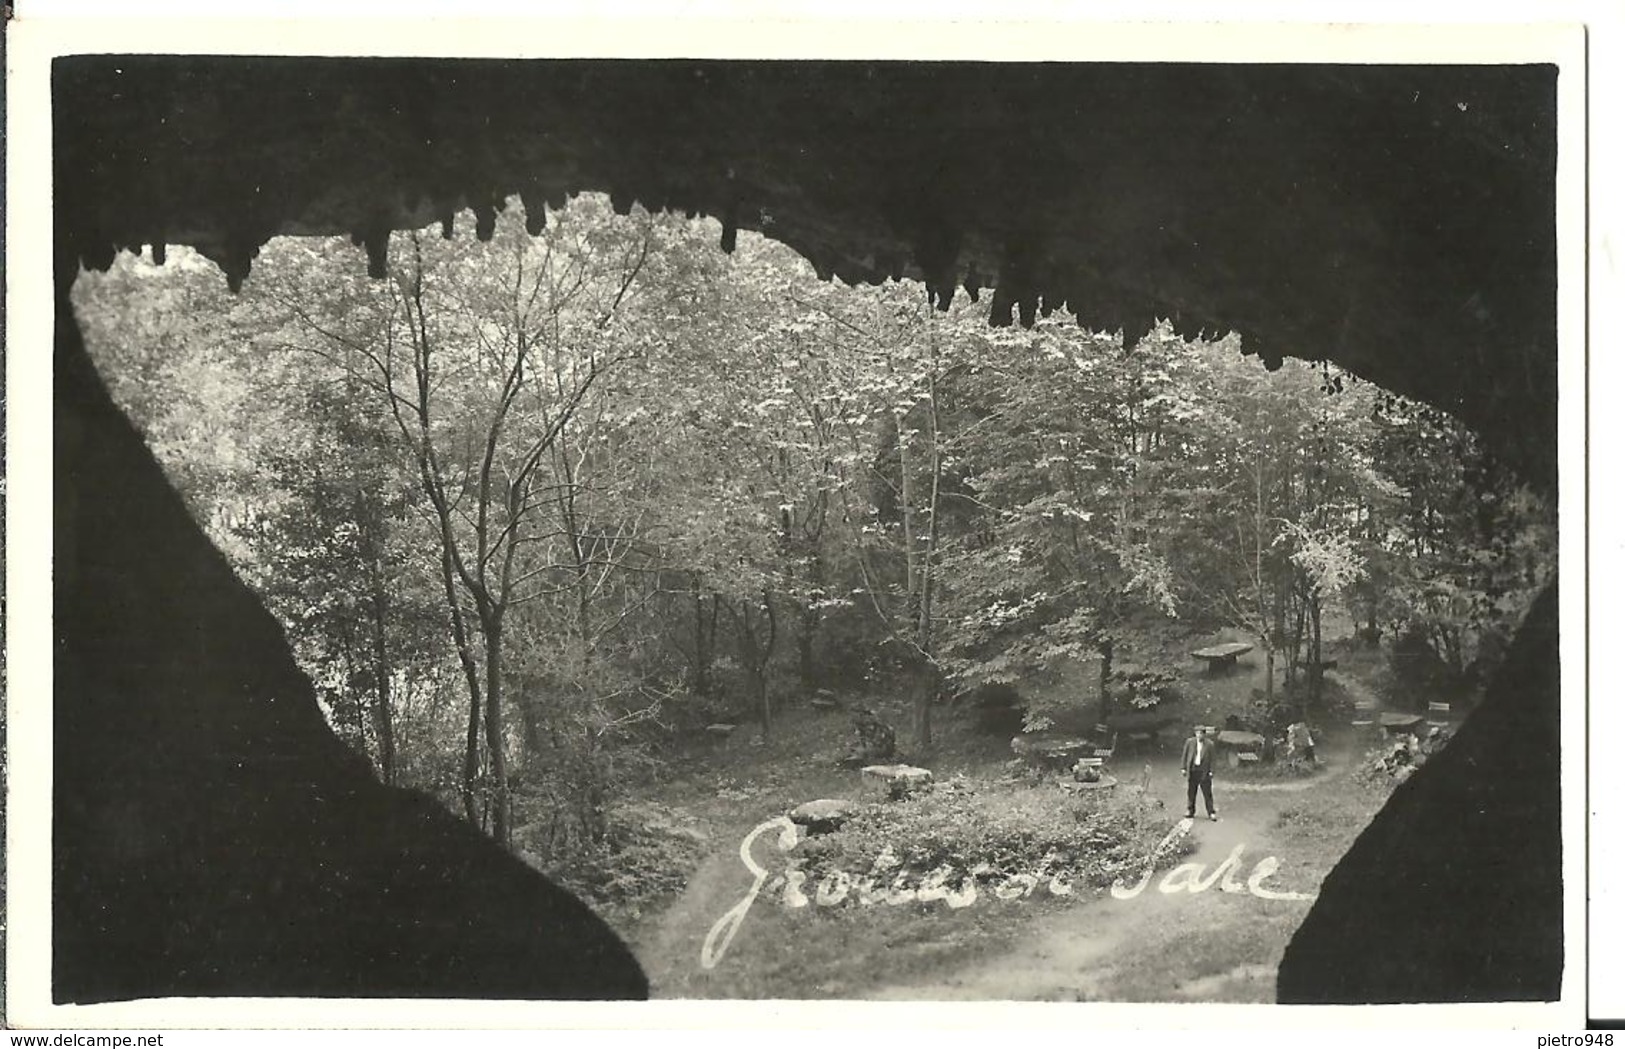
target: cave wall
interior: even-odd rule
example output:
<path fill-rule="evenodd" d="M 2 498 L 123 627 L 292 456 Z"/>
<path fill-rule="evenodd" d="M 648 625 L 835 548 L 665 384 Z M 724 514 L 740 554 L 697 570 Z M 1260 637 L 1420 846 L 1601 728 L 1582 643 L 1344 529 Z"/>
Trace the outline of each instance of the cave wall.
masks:
<path fill-rule="evenodd" d="M 60 59 L 53 76 L 64 110 L 55 163 L 63 263 L 106 267 L 117 248 L 165 240 L 201 247 L 237 282 L 248 274 L 256 248 L 278 232 L 353 233 L 382 266 L 385 231 L 449 216 L 464 205 L 488 213 L 509 194 L 557 203 L 581 188 L 607 189 L 619 207 L 681 208 L 718 216 L 727 230 L 758 229 L 802 251 L 821 272 L 856 282 L 909 272 L 940 288 L 998 282 L 990 308 L 996 323 L 1064 302 L 1091 327 L 1136 336 L 1166 315 L 1185 333 L 1237 331 L 1265 357 L 1326 355 L 1383 385 L 1459 413 L 1537 483 L 1555 477 L 1555 68 L 794 62 L 555 62 L 119 57 Z"/>
<path fill-rule="evenodd" d="M 1551 881 L 1560 872 L 1561 832 L 1548 789 L 1559 773 L 1558 721 L 1537 698 L 1558 694 L 1556 586 L 1542 593 L 1483 702 L 1446 748 L 1403 785 L 1322 883 L 1320 900 L 1297 931 L 1282 960 L 1277 987 L 1279 1001 L 1305 1004 L 1556 999 L 1563 965 L 1563 899 Z"/>
<path fill-rule="evenodd" d="M 55 387 L 55 661 L 52 984 L 55 1001 L 81 1003 L 158 996 L 593 998 L 645 997 L 648 984 L 630 952 L 587 907 L 428 798 L 378 784 L 370 766 L 332 735 L 278 625 L 195 524 L 134 429 L 112 403 L 91 367 L 67 303 L 59 301 Z"/>
<path fill-rule="evenodd" d="M 1064 303 L 1091 326 L 1135 337 L 1165 315 L 1184 333 L 1241 331 L 1248 352 L 1328 357 L 1373 381 L 1455 412 L 1540 490 L 1556 495 L 1555 68 L 1055 64 L 435 61 L 87 56 L 57 60 L 53 74 L 58 311 L 57 388 L 57 599 L 55 993 L 79 1000 L 189 988 L 266 986 L 264 993 L 374 993 L 390 979 L 419 993 L 639 994 L 644 986 L 624 950 L 566 896 L 410 796 L 371 785 L 326 731 L 273 623 L 230 576 L 88 373 L 65 293 L 81 266 L 105 267 L 119 248 L 189 242 L 217 260 L 233 285 L 248 277 L 257 248 L 277 233 L 351 233 L 381 274 L 388 231 L 474 208 L 480 235 L 507 194 L 556 203 L 577 189 L 607 189 L 617 207 L 669 207 L 719 216 L 726 248 L 740 228 L 757 229 L 802 251 L 823 275 L 854 281 L 920 275 L 936 297 L 989 285 L 991 322 L 1022 321 Z M 1436 870 L 1475 872 L 1518 860 L 1537 904 L 1507 919 L 1551 948 L 1495 958 L 1493 970 L 1434 959 L 1408 970 L 1408 995 L 1427 1000 L 1555 996 L 1561 960 L 1558 765 L 1554 590 L 1535 608 L 1510 668 L 1471 723 L 1459 759 L 1431 763 L 1381 814 L 1333 874 L 1281 969 L 1283 1000 L 1388 1000 L 1397 994 L 1382 935 L 1447 934 L 1458 959 L 1482 954 L 1489 931 Z M 274 926 L 292 886 L 363 923 L 352 948 L 321 947 L 321 921 Z M 1489 770 L 1510 760 L 1524 772 L 1521 802 L 1487 822 L 1426 817 L 1430 803 L 1502 801 Z M 430 954 L 457 964 L 400 961 L 411 921 L 441 931 Z M 1377 876 L 1416 889 L 1373 911 L 1366 886 Z M 420 859 L 412 889 L 382 857 L 398 848 Z M 270 935 L 258 962 L 233 960 L 233 945 L 250 933 Z M 108 962 L 108 949 L 150 937 L 139 964 Z M 177 853 L 229 858 L 198 873 L 177 868 Z M 150 857 L 146 867 L 102 863 L 110 848 Z M 499 957 L 523 958 L 528 981 L 497 975 Z M 440 900 L 447 879 L 478 884 Z M 602 964 L 559 967 L 579 951 Z M 515 906 L 539 919 L 502 925 Z"/>

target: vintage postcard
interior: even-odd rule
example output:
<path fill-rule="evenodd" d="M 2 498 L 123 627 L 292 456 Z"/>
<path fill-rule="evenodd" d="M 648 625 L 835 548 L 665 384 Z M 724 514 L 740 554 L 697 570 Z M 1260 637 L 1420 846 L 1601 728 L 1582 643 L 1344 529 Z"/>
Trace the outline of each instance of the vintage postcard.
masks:
<path fill-rule="evenodd" d="M 880 1026 L 1574 1026 L 1585 1014 L 1585 27 L 844 19 L 74 22 L 23 17 L 8 30 L 8 1018 L 20 1027 L 473 1027 Z"/>

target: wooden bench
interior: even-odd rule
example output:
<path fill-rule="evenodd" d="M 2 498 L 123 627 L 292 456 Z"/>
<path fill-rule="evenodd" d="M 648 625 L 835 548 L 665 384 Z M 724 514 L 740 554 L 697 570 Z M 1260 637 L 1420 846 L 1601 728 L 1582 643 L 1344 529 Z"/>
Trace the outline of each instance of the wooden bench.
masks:
<path fill-rule="evenodd" d="M 1448 717 L 1451 710 L 1451 704 L 1447 702 L 1428 702 L 1428 709 L 1429 713 L 1428 726 L 1435 728 L 1448 728 L 1450 724 Z"/>
<path fill-rule="evenodd" d="M 1206 661 L 1209 672 L 1215 671 L 1222 667 L 1234 667 L 1238 657 L 1252 651 L 1253 646 L 1247 643 L 1233 642 L 1192 651 L 1192 657 Z"/>

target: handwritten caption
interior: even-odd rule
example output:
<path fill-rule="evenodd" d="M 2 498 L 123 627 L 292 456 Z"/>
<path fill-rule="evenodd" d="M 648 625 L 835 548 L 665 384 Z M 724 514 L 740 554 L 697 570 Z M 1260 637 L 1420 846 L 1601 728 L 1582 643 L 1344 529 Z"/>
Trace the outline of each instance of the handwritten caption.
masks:
<path fill-rule="evenodd" d="M 808 873 L 787 864 L 780 875 L 757 862 L 752 851 L 759 839 L 777 830 L 776 847 L 788 855 L 801 840 L 801 828 L 783 815 L 756 825 L 742 840 L 738 853 L 753 882 L 744 896 L 712 925 L 700 951 L 701 967 L 712 970 L 725 956 L 745 918 L 764 890 L 778 894 L 781 905 L 793 909 L 814 905 L 832 907 L 853 900 L 861 906 L 943 902 L 950 910 L 970 906 L 982 897 L 975 871 L 962 872 L 956 884 L 951 884 L 955 871 L 945 865 L 923 876 L 894 871 L 901 864 L 887 847 L 865 875 L 856 878 L 844 871 L 827 872 L 807 895 Z M 1273 902 L 1313 900 L 1315 894 L 1273 889 L 1263 884 L 1278 872 L 1280 864 L 1274 855 L 1260 858 L 1244 882 L 1239 880 L 1246 844 L 1238 844 L 1210 872 L 1204 864 L 1185 863 L 1168 870 L 1157 885 L 1159 894 L 1199 894 L 1215 887 L 1225 893 L 1244 893 Z M 1049 869 L 1055 859 L 1047 857 L 1034 871 L 1011 874 L 993 888 L 992 896 L 1005 901 L 1027 898 L 1043 887 L 1051 896 L 1072 896 L 1072 886 L 1063 874 Z M 1141 895 L 1152 881 L 1157 861 L 1191 832 L 1191 820 L 1177 823 L 1147 857 L 1139 877 L 1131 883 L 1119 877 L 1109 888 L 1113 900 L 1131 900 Z"/>

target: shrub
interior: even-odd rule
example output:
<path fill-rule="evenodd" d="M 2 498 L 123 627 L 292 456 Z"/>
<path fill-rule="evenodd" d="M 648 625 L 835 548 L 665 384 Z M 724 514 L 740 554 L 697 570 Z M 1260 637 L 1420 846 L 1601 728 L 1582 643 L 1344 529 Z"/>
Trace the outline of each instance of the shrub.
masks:
<path fill-rule="evenodd" d="M 902 802 L 870 806 L 836 832 L 811 838 L 798 847 L 799 864 L 814 878 L 836 870 L 857 874 L 866 873 L 887 850 L 903 872 L 923 876 L 944 867 L 988 881 L 1043 870 L 1089 884 L 1106 885 L 1117 877 L 1133 877 L 1167 832 L 1168 821 L 1159 803 L 1134 795 L 1111 799 L 1099 795 L 1067 796 L 1050 789 L 1015 786 L 982 789 L 962 782 L 953 789 L 935 791 Z"/>
<path fill-rule="evenodd" d="M 1120 696 L 1134 709 L 1149 709 L 1163 702 L 1177 699 L 1179 676 L 1171 670 L 1131 666 L 1120 666 L 1112 671 L 1111 678 Z"/>
<path fill-rule="evenodd" d="M 1226 727 L 1255 732 L 1271 739 L 1283 735 L 1290 724 L 1303 716 L 1302 705 L 1290 690 L 1283 685 L 1273 700 L 1266 697 L 1264 691 L 1255 687 L 1251 691 L 1251 702 L 1246 713 L 1226 717 Z"/>
<path fill-rule="evenodd" d="M 968 699 L 975 712 L 977 730 L 998 736 L 1006 737 L 1023 730 L 1023 718 L 1026 705 L 1019 692 L 1011 686 L 1004 684 L 991 684 L 978 687 L 968 694 Z"/>
<path fill-rule="evenodd" d="M 1424 737 L 1401 736 L 1369 751 L 1356 770 L 1356 778 L 1367 785 L 1381 789 L 1391 789 L 1407 779 L 1434 754 L 1447 745 L 1454 733 L 1450 730 L 1432 730 Z"/>
<path fill-rule="evenodd" d="M 557 876 L 566 886 L 596 906 L 627 909 L 635 913 L 651 901 L 680 893 L 703 859 L 707 846 L 707 837 L 682 811 L 648 801 L 613 808 L 606 817 L 607 831 L 603 842 L 547 864 L 526 848 L 530 843 L 521 838 L 516 844 L 527 860 Z"/>

